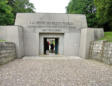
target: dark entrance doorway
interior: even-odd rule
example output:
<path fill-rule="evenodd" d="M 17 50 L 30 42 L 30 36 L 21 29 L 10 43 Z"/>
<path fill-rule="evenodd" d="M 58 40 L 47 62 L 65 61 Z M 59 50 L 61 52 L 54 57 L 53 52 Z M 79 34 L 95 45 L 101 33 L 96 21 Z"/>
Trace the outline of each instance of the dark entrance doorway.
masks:
<path fill-rule="evenodd" d="M 49 54 L 53 54 L 57 55 L 58 54 L 59 42 L 59 38 L 44 38 L 44 54 L 51 55 Z"/>

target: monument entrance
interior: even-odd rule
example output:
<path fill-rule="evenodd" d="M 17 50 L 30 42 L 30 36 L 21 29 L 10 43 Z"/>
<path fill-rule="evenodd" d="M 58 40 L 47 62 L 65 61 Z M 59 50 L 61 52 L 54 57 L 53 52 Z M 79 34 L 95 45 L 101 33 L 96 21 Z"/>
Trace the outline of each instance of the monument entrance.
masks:
<path fill-rule="evenodd" d="M 72 14 L 54 13 L 17 13 L 16 19 L 15 22 L 15 26 L 9 28 L 14 28 L 13 31 L 12 29 L 9 31 L 12 31 L 11 33 L 8 33 L 7 32 L 7 37 L 3 34 L 4 39 L 7 40 L 9 39 L 9 34 L 10 34 L 10 38 L 11 42 L 15 42 L 16 44 L 18 57 L 23 56 L 38 56 L 46 54 L 46 52 L 51 54 L 51 53 L 55 55 L 57 54 L 60 56 L 79 56 L 80 52 L 81 36 L 81 30 L 87 28 L 87 25 L 86 16 L 81 14 Z M 46 45 L 45 41 L 47 41 L 47 40 L 52 42 L 53 41 L 54 41 L 54 45 L 52 45 L 52 50 L 51 48 L 51 44 L 47 47 L 49 47 L 48 52 L 47 51 L 45 45 Z M 8 32 L 9 29 L 8 28 L 10 27 L 3 27 L 8 29 L 6 31 Z M 14 29 L 14 31 L 17 33 L 13 34 L 12 34 Z M 4 30 L 1 32 L 5 33 L 5 30 Z M 13 39 L 12 37 L 13 37 L 12 35 L 15 35 Z M 6 37 L 7 39 L 4 38 Z"/>
<path fill-rule="evenodd" d="M 39 36 L 40 41 L 39 39 L 40 43 L 40 55 L 63 55 L 64 53 L 64 34 L 62 33 L 53 33 L 55 34 L 51 33 L 40 33 L 40 38 Z"/>
<path fill-rule="evenodd" d="M 44 42 L 43 40 L 44 44 L 44 54 L 47 55 L 51 55 L 49 54 L 56 55 L 58 54 L 58 47 L 59 43 L 58 45 L 59 38 L 44 38 Z"/>

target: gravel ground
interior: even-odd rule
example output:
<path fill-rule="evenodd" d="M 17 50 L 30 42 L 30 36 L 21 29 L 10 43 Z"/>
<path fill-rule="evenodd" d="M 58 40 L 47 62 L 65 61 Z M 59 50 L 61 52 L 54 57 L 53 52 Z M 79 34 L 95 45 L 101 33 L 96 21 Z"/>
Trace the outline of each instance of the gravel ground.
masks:
<path fill-rule="evenodd" d="M 102 63 L 90 60 L 78 59 L 68 59 L 64 58 L 56 59 L 52 58 L 46 59 L 48 58 L 36 59 L 33 58 L 29 59 L 18 59 L 5 65 L 0 66 L 0 86 L 112 86 L 112 66 L 107 65 Z"/>

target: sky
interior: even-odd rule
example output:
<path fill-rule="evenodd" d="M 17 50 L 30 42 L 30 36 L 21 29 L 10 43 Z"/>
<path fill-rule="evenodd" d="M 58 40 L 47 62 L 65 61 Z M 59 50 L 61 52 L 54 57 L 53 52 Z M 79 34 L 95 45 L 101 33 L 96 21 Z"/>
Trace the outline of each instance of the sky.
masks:
<path fill-rule="evenodd" d="M 30 0 L 30 2 L 34 4 L 35 8 L 36 8 L 35 11 L 41 13 L 66 13 L 66 7 L 68 4 L 70 0 Z"/>

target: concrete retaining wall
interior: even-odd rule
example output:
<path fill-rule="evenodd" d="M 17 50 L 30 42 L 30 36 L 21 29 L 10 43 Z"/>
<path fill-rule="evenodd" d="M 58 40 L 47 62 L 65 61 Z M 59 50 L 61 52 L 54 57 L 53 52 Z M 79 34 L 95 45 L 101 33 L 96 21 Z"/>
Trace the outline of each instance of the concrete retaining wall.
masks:
<path fill-rule="evenodd" d="M 87 29 L 83 29 L 81 30 L 81 34 L 80 45 L 79 56 L 83 58 L 87 58 L 86 59 L 90 57 L 88 56 L 89 54 L 89 50 L 90 42 L 96 40 L 100 39 L 100 38 L 104 37 L 104 33 L 103 28 L 85 28 Z"/>
<path fill-rule="evenodd" d="M 0 26 L 0 40 L 6 40 L 6 41 L 15 43 L 16 45 L 17 58 L 22 58 L 24 56 L 24 52 L 23 39 L 23 28 L 19 26 Z"/>
<path fill-rule="evenodd" d="M 93 41 L 90 43 L 89 56 L 90 58 L 98 60 L 103 62 L 107 64 L 112 64 L 112 42 L 102 41 Z"/>
<path fill-rule="evenodd" d="M 16 51 L 15 44 L 10 42 L 0 42 L 0 64 L 3 64 L 8 62 L 16 58 Z"/>

